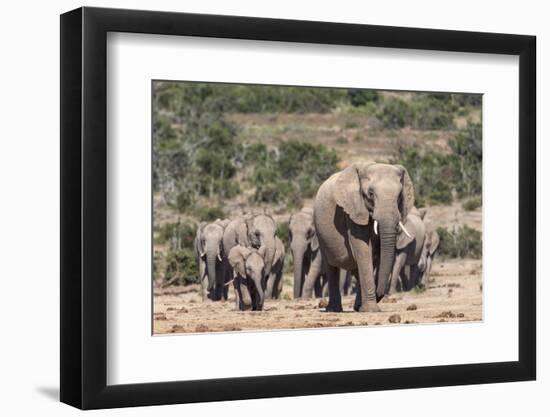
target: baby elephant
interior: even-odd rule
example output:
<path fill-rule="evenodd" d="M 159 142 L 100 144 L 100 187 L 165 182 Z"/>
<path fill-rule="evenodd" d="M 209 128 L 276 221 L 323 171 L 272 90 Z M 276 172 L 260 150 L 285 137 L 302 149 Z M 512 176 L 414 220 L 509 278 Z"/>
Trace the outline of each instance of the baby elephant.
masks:
<path fill-rule="evenodd" d="M 233 269 L 233 277 L 232 281 L 234 286 L 237 308 L 240 310 L 262 310 L 264 302 L 265 283 L 264 279 L 265 275 L 265 265 L 264 261 L 265 251 L 265 247 L 261 247 L 260 249 L 248 248 L 240 245 L 236 245 L 230 250 L 227 258 L 229 263 Z"/>
<path fill-rule="evenodd" d="M 419 262 L 418 263 L 418 267 L 421 273 L 421 279 L 423 284 L 427 286 L 429 282 L 429 276 L 431 269 L 433 260 L 435 253 L 439 246 L 440 240 L 439 234 L 435 230 L 431 230 L 427 232 Z"/>
<path fill-rule="evenodd" d="M 418 209 L 414 206 L 409 212 L 405 220 L 405 224 L 399 232 L 396 241 L 396 247 L 395 258 L 392 271 L 390 289 L 390 294 L 396 293 L 398 281 L 400 281 L 402 291 L 410 290 L 420 283 L 422 271 L 419 264 L 421 259 L 425 242 L 426 231 L 425 224 L 423 220 L 426 213 L 426 209 Z M 410 271 L 408 277 L 405 271 L 405 266 L 409 266 Z"/>

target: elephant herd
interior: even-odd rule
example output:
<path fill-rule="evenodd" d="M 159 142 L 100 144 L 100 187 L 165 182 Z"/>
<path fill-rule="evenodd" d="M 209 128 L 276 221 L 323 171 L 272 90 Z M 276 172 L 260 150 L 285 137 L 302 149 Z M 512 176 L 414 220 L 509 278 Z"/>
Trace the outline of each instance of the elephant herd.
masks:
<path fill-rule="evenodd" d="M 428 229 L 424 221 L 426 210 L 414 207 L 414 188 L 406 169 L 399 165 L 360 162 L 332 175 L 320 186 L 312 209 L 305 208 L 291 216 L 289 222 L 289 247 L 294 267 L 293 298 L 329 295 L 326 311 L 343 312 L 341 296 L 351 290 L 351 276 L 355 278 L 355 296 L 354 311 L 380 311 L 377 303 L 385 296 L 400 289 L 406 291 L 418 285 L 427 283 L 434 255 L 439 245 L 439 237 L 436 231 Z M 194 248 L 200 276 L 202 297 L 213 301 L 227 299 L 229 286 L 233 286 L 237 308 L 241 310 L 262 310 L 265 299 L 276 299 L 281 296 L 283 283 L 283 269 L 286 252 L 283 242 L 276 236 L 277 224 L 268 214 L 246 214 L 231 220 L 219 220 L 209 223 L 202 222 L 197 229 Z"/>

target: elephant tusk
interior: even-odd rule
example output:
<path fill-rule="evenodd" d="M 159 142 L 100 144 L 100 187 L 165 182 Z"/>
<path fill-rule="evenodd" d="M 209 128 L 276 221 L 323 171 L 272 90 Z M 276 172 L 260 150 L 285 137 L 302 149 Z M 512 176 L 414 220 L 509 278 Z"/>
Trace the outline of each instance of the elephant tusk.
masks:
<path fill-rule="evenodd" d="M 236 279 L 234 277 L 233 279 L 224 284 L 224 286 L 228 286 L 229 285 Z"/>
<path fill-rule="evenodd" d="M 378 235 L 378 223 L 376 219 L 374 222 L 374 231 L 375 235 Z"/>
<path fill-rule="evenodd" d="M 222 261 L 222 258 L 220 254 L 218 252 L 217 257 L 220 262 Z"/>
<path fill-rule="evenodd" d="M 408 237 L 412 239 L 412 237 L 405 227 L 404 226 L 400 220 L 399 225 L 403 231 Z"/>

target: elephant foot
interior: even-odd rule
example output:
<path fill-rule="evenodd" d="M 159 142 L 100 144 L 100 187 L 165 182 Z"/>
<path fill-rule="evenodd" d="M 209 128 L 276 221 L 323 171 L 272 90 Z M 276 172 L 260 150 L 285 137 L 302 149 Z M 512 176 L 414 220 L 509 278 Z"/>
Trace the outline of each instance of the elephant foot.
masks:
<path fill-rule="evenodd" d="M 343 312 L 343 309 L 341 304 L 338 305 L 332 304 L 329 303 L 326 308 L 325 311 L 326 312 Z"/>
<path fill-rule="evenodd" d="M 369 303 L 365 303 L 360 306 L 358 310 L 360 312 L 381 312 L 381 310 L 379 306 L 375 303 L 371 302 Z"/>

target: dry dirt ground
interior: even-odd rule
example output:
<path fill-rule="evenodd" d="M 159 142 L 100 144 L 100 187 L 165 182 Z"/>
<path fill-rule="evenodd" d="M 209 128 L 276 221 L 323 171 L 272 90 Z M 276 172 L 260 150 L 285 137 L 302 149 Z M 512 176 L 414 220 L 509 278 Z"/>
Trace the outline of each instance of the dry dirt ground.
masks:
<path fill-rule="evenodd" d="M 482 299 L 483 295 L 481 260 L 451 260 L 443 261 L 436 259 L 433 265 L 431 279 L 427 289 L 422 292 L 414 291 L 397 294 L 384 299 L 380 305 L 382 313 L 357 313 L 352 310 L 354 296 L 347 296 L 343 298 L 344 313 L 326 313 L 322 307 L 326 300 L 320 299 L 292 300 L 290 295 L 292 290 L 290 275 L 285 275 L 285 282 L 282 300 L 267 300 L 263 311 L 256 312 L 236 310 L 232 289 L 229 300 L 224 302 L 201 301 L 198 285 L 182 287 L 173 286 L 163 289 L 155 289 L 153 323 L 153 334 L 268 330 L 279 329 L 386 325 L 399 325 L 421 323 L 445 323 L 469 321 L 479 321 L 483 319 Z"/>

